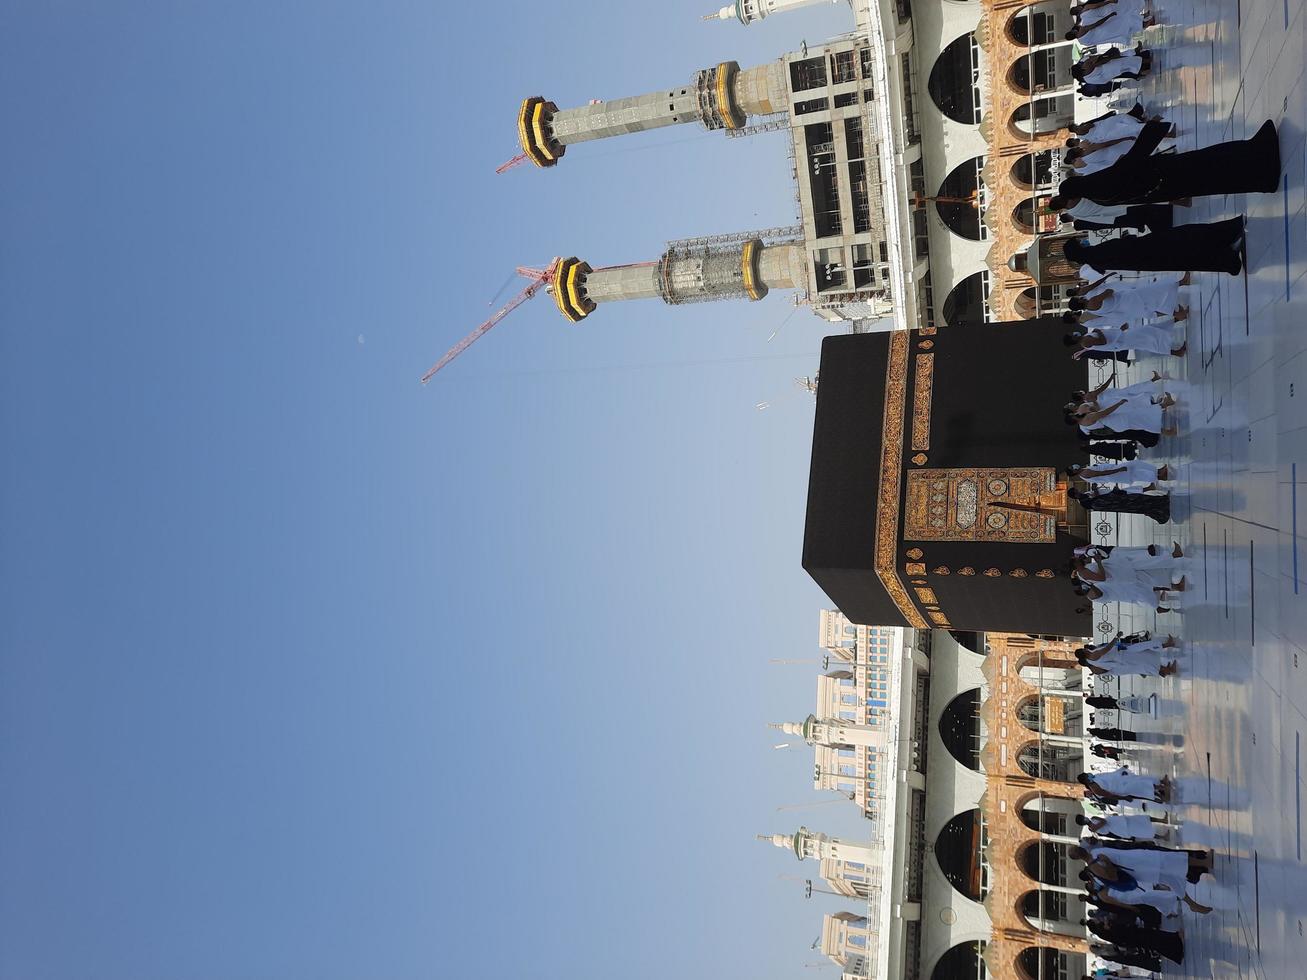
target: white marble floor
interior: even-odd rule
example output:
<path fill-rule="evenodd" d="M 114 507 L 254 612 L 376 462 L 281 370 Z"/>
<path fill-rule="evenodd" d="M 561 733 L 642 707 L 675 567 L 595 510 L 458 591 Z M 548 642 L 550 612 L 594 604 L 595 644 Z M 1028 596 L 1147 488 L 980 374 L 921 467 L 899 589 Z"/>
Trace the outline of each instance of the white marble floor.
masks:
<path fill-rule="evenodd" d="M 1162 696 L 1159 718 L 1124 715 L 1122 723 L 1169 734 L 1171 745 L 1147 747 L 1140 760 L 1145 771 L 1174 773 L 1184 797 L 1176 809 L 1184 841 L 1212 845 L 1218 853 L 1217 880 L 1238 889 L 1238 908 L 1190 918 L 1186 931 L 1187 955 L 1183 966 L 1168 965 L 1167 977 L 1307 978 L 1307 866 L 1303 862 L 1303 783 L 1307 727 L 1307 545 L 1299 530 L 1301 494 L 1303 531 L 1307 532 L 1307 201 L 1304 146 L 1307 110 L 1303 71 L 1307 40 L 1304 0 L 1154 0 L 1161 24 L 1150 32 L 1155 68 L 1140 92 L 1146 107 L 1178 123 L 1181 150 L 1251 135 L 1266 118 L 1279 125 L 1284 177 L 1279 194 L 1202 198 L 1190 209 L 1176 208 L 1176 222 L 1214 220 L 1243 213 L 1248 216 L 1248 270 L 1240 277 L 1201 273 L 1191 289 L 1187 358 L 1153 358 L 1132 368 L 1133 379 L 1155 366 L 1177 379 L 1168 386 L 1180 399 L 1180 436 L 1165 440 L 1155 453 L 1178 468 L 1171 525 L 1160 527 L 1136 516 L 1122 520 L 1120 541 L 1181 542 L 1189 558 L 1190 587 L 1175 613 L 1121 611 L 1122 624 L 1175 633 L 1186 641 L 1178 677 L 1125 683 L 1125 692 L 1157 690 Z"/>

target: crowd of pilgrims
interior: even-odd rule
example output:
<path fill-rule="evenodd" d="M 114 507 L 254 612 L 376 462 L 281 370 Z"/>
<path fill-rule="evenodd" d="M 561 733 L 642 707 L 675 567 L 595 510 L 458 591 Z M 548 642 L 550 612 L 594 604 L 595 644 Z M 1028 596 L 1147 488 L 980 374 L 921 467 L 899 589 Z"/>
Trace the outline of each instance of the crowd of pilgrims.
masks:
<path fill-rule="evenodd" d="M 1175 127 L 1115 90 L 1151 70 L 1152 54 L 1133 39 L 1155 21 L 1142 0 L 1094 0 L 1071 7 L 1076 25 L 1065 37 L 1079 42 L 1081 56 L 1072 73 L 1086 98 L 1117 94 L 1118 109 L 1073 127 L 1064 158 L 1067 174 L 1048 204 L 1063 225 L 1098 237 L 1073 237 L 1063 245 L 1067 261 L 1079 267 L 1083 285 L 1071 291 L 1066 319 L 1072 356 L 1129 364 L 1130 353 L 1182 357 L 1188 352 L 1181 325 L 1189 315 L 1180 293 L 1198 270 L 1239 274 L 1246 260 L 1243 216 L 1212 223 L 1174 223 L 1175 210 L 1202 196 L 1277 191 L 1280 179 L 1279 142 L 1273 122 L 1265 122 L 1253 137 L 1182 153 L 1174 148 Z M 1182 913 L 1232 907 L 1230 894 L 1211 879 L 1212 852 L 1168 846 L 1170 826 L 1157 814 L 1176 792 L 1167 777 L 1155 779 L 1123 764 L 1115 770 L 1078 776 L 1097 815 L 1079 817 L 1082 839 L 1069 855 L 1086 863 L 1080 875 L 1091 909 L 1084 923 L 1098 941 L 1090 950 L 1109 964 L 1094 972 L 1095 980 L 1162 970 L 1162 960 L 1183 961 Z M 1068 470 L 1082 488 L 1069 491 L 1087 510 L 1142 514 L 1161 524 L 1170 520 L 1169 469 L 1140 457 L 1176 428 L 1167 415 L 1175 403 L 1165 372 L 1152 372 L 1149 380 L 1120 385 L 1114 372 L 1094 390 L 1074 392 L 1063 410 L 1098 462 Z M 1078 593 L 1095 602 L 1135 603 L 1162 611 L 1186 585 L 1182 548 L 1173 546 L 1077 548 L 1071 571 Z M 1175 673 L 1178 638 L 1139 633 L 1079 648 L 1075 659 L 1092 674 L 1110 677 Z M 1122 720 L 1130 713 L 1151 711 L 1152 698 L 1089 695 L 1087 706 L 1116 712 L 1115 725 L 1088 727 L 1093 756 L 1127 764 L 1139 737 Z"/>
<path fill-rule="evenodd" d="M 1267 120 L 1249 140 L 1234 140 L 1183 153 L 1164 145 L 1176 135 L 1175 127 L 1162 118 L 1148 116 L 1137 103 L 1129 110 L 1111 112 L 1073 128 L 1064 161 L 1070 171 L 1048 204 L 1077 230 L 1148 229 L 1149 235 L 1122 235 L 1095 243 L 1077 238 L 1065 243 L 1066 259 L 1100 276 L 1116 271 L 1177 272 L 1210 271 L 1237 274 L 1243 269 L 1244 217 L 1210 223 L 1172 224 L 1172 205 L 1188 206 L 1194 197 L 1278 191 L 1281 169 L 1278 137 L 1274 124 Z M 1093 0 L 1071 7 L 1077 25 L 1065 36 L 1080 45 L 1081 58 L 1072 70 L 1081 96 L 1095 97 L 1114 93 L 1119 87 L 1146 74 L 1151 69 L 1152 54 L 1131 39 L 1154 22 L 1141 0 Z"/>
<path fill-rule="evenodd" d="M 1213 880 L 1213 853 L 1208 849 L 1170 846 L 1171 831 L 1163 807 L 1177 801 L 1178 791 L 1168 777 L 1155 778 L 1131 768 L 1133 747 L 1141 742 L 1139 734 L 1127 726 L 1129 713 L 1152 713 L 1157 696 L 1092 694 L 1085 697 L 1086 706 L 1096 710 L 1086 731 L 1092 756 L 1120 764 L 1110 771 L 1082 772 L 1077 778 L 1093 813 L 1075 818 L 1080 828 L 1080 842 L 1068 850 L 1068 857 L 1086 865 L 1079 874 L 1089 908 L 1083 923 L 1096 940 L 1090 944 L 1091 954 L 1117 967 L 1097 970 L 1092 978 L 1135 977 L 1162 970 L 1164 959 L 1180 964 L 1184 958 L 1183 914 L 1235 909 L 1236 895 Z M 1079 648 L 1075 658 L 1095 675 L 1166 674 L 1175 672 L 1178 642 L 1175 636 L 1158 637 L 1145 632 Z M 1082 549 L 1083 557 L 1127 562 L 1123 565 L 1168 576 L 1181 555 L 1178 544 L 1167 553 L 1156 548 Z M 1100 724 L 1098 712 L 1115 712 L 1114 725 Z"/>
<path fill-rule="evenodd" d="M 1187 352 L 1182 325 L 1189 315 L 1180 293 L 1196 271 L 1239 273 L 1244 266 L 1244 217 L 1210 223 L 1173 224 L 1175 206 L 1188 206 L 1196 196 L 1277 191 L 1281 169 L 1278 134 L 1269 120 L 1251 137 L 1183 153 L 1162 145 L 1176 136 L 1175 127 L 1116 94 L 1120 108 L 1073 127 L 1064 161 L 1069 172 L 1047 204 L 1064 225 L 1100 236 L 1097 242 L 1073 236 L 1063 244 L 1066 259 L 1079 267 L 1082 284 L 1070 291 L 1064 319 L 1070 328 L 1064 339 L 1074 357 L 1128 364 L 1132 354 L 1184 357 Z M 1169 468 L 1140 457 L 1177 429 L 1168 414 L 1175 404 L 1165 370 L 1133 384 L 1120 384 L 1114 371 L 1094 390 L 1073 392 L 1064 409 L 1066 423 L 1076 427 L 1095 463 L 1071 467 L 1068 474 L 1080 485 L 1069 492 L 1086 510 L 1141 514 L 1160 524 L 1170 521 Z M 1076 25 L 1065 37 L 1079 43 L 1080 59 L 1073 70 L 1083 96 L 1106 95 L 1150 70 L 1151 54 L 1131 40 L 1155 21 L 1141 0 L 1091 0 L 1071 8 Z M 1092 601 L 1138 603 L 1167 612 L 1166 602 L 1185 587 L 1178 544 L 1171 552 L 1135 548 L 1095 549 L 1077 554 L 1072 573 L 1079 593 Z M 1122 229 L 1149 230 L 1145 235 L 1122 233 Z"/>
<path fill-rule="evenodd" d="M 1086 864 L 1079 875 L 1090 908 L 1083 923 L 1096 939 L 1089 948 L 1096 957 L 1118 965 L 1116 969 L 1102 968 L 1093 977 L 1140 976 L 1124 970 L 1161 971 L 1165 959 L 1179 964 L 1184 958 L 1183 913 L 1206 914 L 1217 908 L 1227 911 L 1237 906 L 1235 893 L 1213 881 L 1213 852 L 1204 848 L 1182 848 L 1168 845 L 1172 830 L 1159 804 L 1172 803 L 1177 790 L 1167 777 L 1156 779 L 1122 765 L 1114 770 L 1079 775 L 1085 796 L 1099 812 L 1075 818 L 1081 829 L 1079 844 L 1070 848 L 1067 855 Z M 1138 735 L 1118 726 L 1089 729 L 1095 755 L 1119 760 L 1130 751 L 1107 742 L 1134 745 Z M 1095 695 L 1086 699 L 1090 706 L 1114 709 L 1121 718 L 1129 711 L 1148 711 L 1150 698 L 1115 698 Z M 1146 634 L 1130 638 L 1131 643 L 1149 643 Z"/>

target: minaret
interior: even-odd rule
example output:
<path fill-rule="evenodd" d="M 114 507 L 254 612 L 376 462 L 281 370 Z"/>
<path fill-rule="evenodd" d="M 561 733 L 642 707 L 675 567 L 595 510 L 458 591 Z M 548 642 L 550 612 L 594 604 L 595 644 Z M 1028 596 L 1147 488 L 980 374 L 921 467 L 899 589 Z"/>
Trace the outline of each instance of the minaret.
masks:
<path fill-rule="evenodd" d="M 759 300 L 773 288 L 792 289 L 805 281 L 804 253 L 800 244 L 788 240 L 767 244 L 755 237 L 736 242 L 714 243 L 673 243 L 657 261 L 595 269 L 573 256 L 556 263 L 550 289 L 561 313 L 571 322 L 579 322 L 603 303 L 656 297 L 671 305 L 722 299 Z"/>
<path fill-rule="evenodd" d="M 798 860 L 812 859 L 820 862 L 820 876 L 841 894 L 867 896 L 873 887 L 881 882 L 881 864 L 884 854 L 884 849 L 870 843 L 852 843 L 821 833 L 815 833 L 801 826 L 795 834 L 757 835 L 757 839 L 781 849 L 792 851 Z"/>
<path fill-rule="evenodd" d="M 867 867 L 878 861 L 883 851 L 869 843 L 852 843 L 821 833 L 812 832 L 802 826 L 793 834 L 756 835 L 759 840 L 782 849 L 792 850 L 798 860 L 813 859 L 820 861 L 833 860 L 859 863 Z"/>
<path fill-rule="evenodd" d="M 537 96 L 525 99 L 518 115 L 519 138 L 524 155 L 539 167 L 553 167 L 572 144 L 697 121 L 707 129 L 743 129 L 749 116 L 770 114 L 789 110 L 789 91 L 783 62 L 779 61 L 742 70 L 735 61 L 724 62 L 713 68 L 697 72 L 686 86 L 610 101 L 594 101 L 583 107 L 559 110 L 555 104 Z"/>
<path fill-rule="evenodd" d="M 811 713 L 803 723 L 788 722 L 779 724 L 771 723 L 770 727 L 776 728 L 785 733 L 803 738 L 809 745 L 833 747 L 864 747 L 885 748 L 888 743 L 886 731 L 869 725 L 834 719 L 818 719 Z"/>
<path fill-rule="evenodd" d="M 738 0 L 734 3 L 723 7 L 715 14 L 706 15 L 703 19 L 725 21 L 733 18 L 745 25 L 761 20 L 774 13 L 789 11 L 826 2 L 826 0 Z M 831 0 L 837 4 L 840 0 Z"/>

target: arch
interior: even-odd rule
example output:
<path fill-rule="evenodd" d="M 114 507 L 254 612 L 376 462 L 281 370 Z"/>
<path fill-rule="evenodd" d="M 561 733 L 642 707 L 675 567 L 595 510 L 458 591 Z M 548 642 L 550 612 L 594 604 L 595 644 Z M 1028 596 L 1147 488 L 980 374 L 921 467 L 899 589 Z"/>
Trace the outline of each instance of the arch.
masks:
<path fill-rule="evenodd" d="M 1060 886 L 1064 884 L 1061 872 L 1064 855 L 1059 850 L 1068 846 L 1047 841 L 1033 840 L 1019 845 L 1014 855 L 1016 863 L 1029 880 L 1047 885 Z"/>
<path fill-rule="evenodd" d="M 952 946 L 937 962 L 931 974 L 931 980 L 955 980 L 955 978 L 984 978 L 987 974 L 984 968 L 984 956 L 986 945 L 985 941 L 975 941 Z"/>
<path fill-rule="evenodd" d="M 1038 307 L 1035 288 L 1031 287 L 1021 291 L 1013 302 L 1013 310 L 1020 318 L 1027 319 L 1035 317 L 1038 312 Z"/>
<path fill-rule="evenodd" d="M 1026 234 L 1035 234 L 1035 202 L 1029 197 L 1024 197 L 1015 206 L 1012 213 L 1012 219 L 1022 233 Z"/>
<path fill-rule="evenodd" d="M 985 831 L 980 811 L 975 808 L 957 814 L 946 823 L 936 838 L 933 848 L 940 870 L 956 891 L 973 901 L 981 901 L 987 890 L 984 879 L 982 855 L 985 844 Z"/>
<path fill-rule="evenodd" d="M 1013 112 L 1009 125 L 1015 138 L 1021 139 L 1053 133 L 1066 128 L 1073 120 L 1073 100 L 1069 92 L 1058 95 L 1039 98 L 1023 103 Z"/>
<path fill-rule="evenodd" d="M 1037 188 L 1052 188 L 1055 179 L 1054 170 L 1054 152 L 1050 149 L 1026 154 L 1018 158 L 1011 167 L 1010 174 L 1013 183 L 1024 190 L 1033 190 Z"/>
<path fill-rule="evenodd" d="M 1021 725 L 1031 731 L 1041 732 L 1042 710 L 1041 698 L 1039 694 L 1030 694 L 1020 699 L 1014 707 L 1014 711 L 1018 721 Z"/>
<path fill-rule="evenodd" d="M 1041 758 L 1039 739 L 1032 739 L 1023 746 L 1017 754 L 1017 765 L 1028 775 L 1038 778 L 1061 782 L 1074 782 L 1077 775 L 1084 770 L 1083 750 L 1078 746 L 1055 744 L 1044 744 Z"/>
<path fill-rule="evenodd" d="M 1034 188 L 1036 167 L 1035 160 L 1037 154 L 1029 153 L 1020 157 L 1013 163 L 1009 174 L 1012 181 L 1016 186 L 1024 190 L 1030 190 Z"/>
<path fill-rule="evenodd" d="M 987 649 L 984 632 L 976 631 L 959 631 L 949 630 L 950 636 L 961 646 L 973 653 L 983 656 L 987 655 Z"/>
<path fill-rule="evenodd" d="M 1083 975 L 1085 959 L 1084 954 L 1072 953 L 1050 946 L 1031 946 L 1021 951 L 1015 959 L 1016 974 L 1024 980 L 1036 980 L 1041 977 L 1075 976 Z"/>
<path fill-rule="evenodd" d="M 1033 17 L 1033 10 L 1031 6 L 1026 6 L 1011 13 L 1004 24 L 1004 33 L 1010 42 L 1022 46 L 1028 46 L 1032 43 L 1031 38 L 1035 33 L 1030 22 Z"/>
<path fill-rule="evenodd" d="M 1017 901 L 1017 910 L 1034 926 L 1033 919 L 1061 919 L 1061 915 L 1047 915 L 1056 910 L 1051 907 L 1061 903 L 1051 902 L 1060 892 L 1041 889 L 1032 889 L 1021 896 Z"/>
<path fill-rule="evenodd" d="M 1006 81 L 1011 88 L 1020 93 L 1027 95 L 1031 93 L 1031 68 L 1029 55 L 1022 55 L 1013 62 L 1006 73 Z"/>
<path fill-rule="evenodd" d="M 1023 826 L 1036 833 L 1075 837 L 1079 835 L 1080 830 L 1075 820 L 1084 813 L 1083 806 L 1080 800 L 1065 796 L 1056 796 L 1044 794 L 1042 798 L 1043 806 L 1041 811 L 1039 796 L 1027 800 L 1016 812 Z"/>
<path fill-rule="evenodd" d="M 1037 739 L 1031 739 L 1020 748 L 1016 756 L 1018 765 L 1026 774 L 1036 778 L 1042 778 L 1040 774 L 1039 743 Z"/>
<path fill-rule="evenodd" d="M 978 323 L 988 319 L 988 274 L 982 270 L 967 277 L 955 285 L 944 300 L 942 311 L 942 320 L 947 325 L 954 325 L 964 323 Z"/>
<path fill-rule="evenodd" d="M 1071 84 L 1069 49 L 1063 54 L 1059 54 L 1060 49 L 1043 49 L 1020 55 L 1009 67 L 1005 75 L 1005 82 L 1013 92 L 1024 95 L 1034 95 L 1064 88 Z"/>
<path fill-rule="evenodd" d="M 1085 704 L 1079 699 L 1046 687 L 1042 692 L 1030 694 L 1020 699 L 1012 709 L 1020 725 L 1033 732 L 1061 736 L 1081 735 Z M 1057 678 L 1055 672 L 1049 683 L 1056 684 Z M 1045 755 L 1047 762 L 1048 750 L 1046 746 Z"/>
<path fill-rule="evenodd" d="M 941 220 L 954 234 L 972 241 L 982 240 L 986 235 L 982 219 L 984 204 L 984 187 L 981 174 L 985 161 L 985 157 L 976 157 L 960 164 L 952 170 L 940 185 L 937 196 L 951 200 L 935 200 L 935 206 Z"/>
<path fill-rule="evenodd" d="M 931 70 L 927 86 L 932 99 L 941 112 L 950 119 L 963 124 L 974 125 L 980 122 L 982 101 L 979 89 L 979 49 L 974 32 L 969 32 L 956 38 L 941 51 Z"/>
<path fill-rule="evenodd" d="M 1079 897 L 1044 889 L 1033 889 L 1022 894 L 1018 901 L 1017 912 L 1035 931 L 1057 934 L 1069 934 L 1060 929 L 1046 929 L 1044 924 L 1058 924 L 1068 928 L 1084 916 L 1084 903 Z"/>
<path fill-rule="evenodd" d="M 1044 788 L 1032 789 L 1022 793 L 1010 804 L 1017 810 L 1022 811 L 1027 807 L 1036 802 L 1042 797 L 1048 800 L 1057 801 L 1070 801 L 1080 807 L 1083 796 L 1082 787 L 1077 782 L 1064 786 L 1058 784 L 1050 785 Z"/>
<path fill-rule="evenodd" d="M 953 698 L 941 714 L 938 725 L 941 738 L 951 755 L 961 764 L 974 771 L 980 771 L 980 727 L 979 708 L 981 697 L 980 688 L 976 687 Z"/>
<path fill-rule="evenodd" d="M 1057 815 L 1046 810 L 1042 812 L 1038 809 L 1031 808 L 1027 806 L 1017 811 L 1022 824 L 1031 830 L 1042 833 L 1057 833 L 1061 828 L 1057 819 Z"/>
<path fill-rule="evenodd" d="M 1023 46 L 1052 43 L 1062 38 L 1071 20 L 1069 12 L 1065 7 L 1055 3 L 1033 3 L 1011 12 L 1004 24 L 1003 32 L 1012 43 Z"/>
<path fill-rule="evenodd" d="M 1054 665 L 1060 668 L 1068 668 L 1075 669 L 1079 667 L 1072 653 L 1068 653 L 1064 656 L 1057 651 L 1044 651 L 1043 661 L 1045 666 Z M 1021 656 L 1016 662 L 1015 669 L 1018 675 L 1023 668 L 1038 665 L 1040 658 L 1040 651 L 1037 649 Z M 1031 287 L 1022 292 L 1031 293 L 1035 287 Z M 1040 286 L 1042 296 L 1042 290 L 1054 287 Z"/>
<path fill-rule="evenodd" d="M 1059 283 L 1050 283 L 1037 286 L 1028 287 L 1020 292 L 1014 302 L 1014 309 L 1020 315 L 1026 318 L 1053 313 L 1060 313 L 1066 310 L 1066 298 L 1064 286 Z M 1047 665 L 1054 664 L 1058 666 L 1075 666 L 1073 658 L 1046 655 L 1043 662 Z M 1023 667 L 1032 665 L 1038 662 L 1038 654 L 1025 655 L 1018 663 L 1018 671 Z"/>

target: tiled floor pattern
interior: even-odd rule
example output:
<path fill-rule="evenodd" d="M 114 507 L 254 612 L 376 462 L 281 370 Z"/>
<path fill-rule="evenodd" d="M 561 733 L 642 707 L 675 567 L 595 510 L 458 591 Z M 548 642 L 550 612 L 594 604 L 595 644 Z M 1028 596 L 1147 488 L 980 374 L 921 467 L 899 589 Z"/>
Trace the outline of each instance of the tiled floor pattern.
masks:
<path fill-rule="evenodd" d="M 1173 496 L 1174 524 L 1160 527 L 1136 516 L 1122 520 L 1121 541 L 1181 541 L 1189 559 L 1189 590 L 1173 614 L 1121 610 L 1122 623 L 1175 633 L 1185 640 L 1180 676 L 1124 683 L 1125 691 L 1157 690 L 1163 696 L 1158 719 L 1141 719 L 1138 726 L 1168 733 L 1172 745 L 1148 747 L 1140 758 L 1145 771 L 1174 773 L 1184 795 L 1176 810 L 1183 840 L 1213 845 L 1218 853 L 1217 880 L 1238 889 L 1237 907 L 1188 920 L 1184 966 L 1168 966 L 1167 977 L 1307 978 L 1307 867 L 1304 863 L 1303 778 L 1307 763 L 1307 428 L 1307 205 L 1304 145 L 1307 111 L 1303 74 L 1307 29 L 1302 0 L 1155 0 L 1160 24 L 1149 33 L 1155 64 L 1140 93 L 1146 107 L 1178 123 L 1181 150 L 1251 135 L 1268 117 L 1279 124 L 1284 178 L 1279 194 L 1201 198 L 1189 209 L 1176 208 L 1177 223 L 1248 215 L 1248 271 L 1238 278 L 1204 272 L 1189 290 L 1188 357 L 1150 358 L 1131 368 L 1131 381 L 1155 366 L 1176 378 L 1168 387 L 1179 399 L 1180 436 L 1164 440 L 1156 453 L 1179 469 Z"/>

